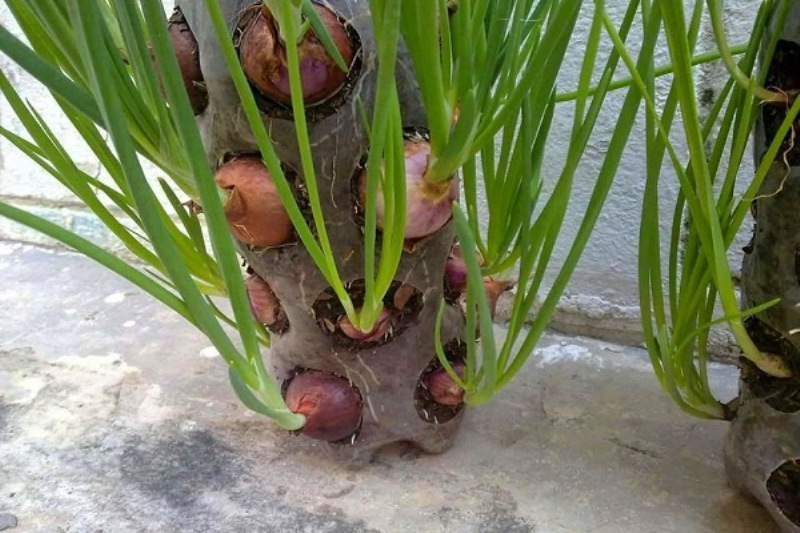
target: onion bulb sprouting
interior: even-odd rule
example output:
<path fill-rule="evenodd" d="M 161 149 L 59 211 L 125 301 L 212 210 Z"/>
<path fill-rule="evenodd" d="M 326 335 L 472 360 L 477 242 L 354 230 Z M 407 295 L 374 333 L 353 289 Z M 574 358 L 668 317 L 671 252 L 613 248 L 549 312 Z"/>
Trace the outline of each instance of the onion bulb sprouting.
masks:
<path fill-rule="evenodd" d="M 458 181 L 454 178 L 443 182 L 435 183 L 429 182 L 426 177 L 431 151 L 430 145 L 427 141 L 415 139 L 406 141 L 404 146 L 406 183 L 406 216 L 405 239 L 417 239 L 431 235 L 443 227 L 452 218 L 452 203 L 458 199 Z M 366 204 L 367 184 L 367 172 L 365 168 L 359 176 L 359 201 L 362 207 Z M 376 203 L 378 229 L 383 229 L 384 209 L 383 195 L 379 186 Z"/>
<path fill-rule="evenodd" d="M 451 407 L 457 407 L 463 403 L 465 390 L 453 380 L 444 368 L 438 368 L 425 377 L 425 384 L 432 400 L 439 404 Z M 465 364 L 458 362 L 452 364 L 453 369 L 458 376 L 463 378 L 465 369 Z"/>
<path fill-rule="evenodd" d="M 489 277 L 485 277 L 483 280 L 484 289 L 488 303 L 491 318 L 494 322 L 496 315 L 498 302 L 501 295 L 506 292 L 512 290 L 516 283 L 512 281 L 507 281 L 495 280 Z M 476 321 L 476 334 L 479 338 L 481 334 L 480 327 L 480 322 Z"/>
<path fill-rule="evenodd" d="M 460 246 L 454 245 L 449 254 L 445 264 L 445 294 L 452 298 L 457 298 L 466 291 L 468 279 L 467 266 L 461 254 Z"/>
<path fill-rule="evenodd" d="M 342 316 L 338 324 L 339 328 L 346 337 L 358 342 L 375 342 L 379 341 L 389 332 L 392 322 L 392 314 L 384 307 L 381 311 L 373 328 L 368 332 L 363 332 L 354 326 L 346 315 Z"/>
<path fill-rule="evenodd" d="M 330 442 L 336 442 L 352 437 L 360 428 L 362 416 L 362 398 L 357 389 L 346 379 L 320 371 L 310 370 L 297 374 L 289 383 L 285 392 L 285 401 L 292 412 L 306 416 L 306 421 L 300 432 L 309 437 Z"/>
<path fill-rule="evenodd" d="M 487 276 L 483 281 L 485 291 L 487 298 L 492 319 L 494 319 L 496 314 L 498 301 L 501 295 L 514 288 L 515 282 L 509 281 L 495 280 Z"/>
<path fill-rule="evenodd" d="M 258 91 L 271 100 L 287 106 L 291 103 L 291 97 L 286 43 L 282 40 L 277 22 L 266 6 L 261 4 L 256 14 L 243 26 L 238 45 L 242 67 L 249 80 Z M 338 92 L 345 83 L 347 76 L 328 53 L 312 29 L 308 29 L 297 44 L 299 58 L 302 89 L 305 105 L 313 105 L 323 102 Z M 347 29 L 334 12 L 324 6 L 313 4 L 334 44 L 347 65 L 352 64 L 356 51 Z"/>
<path fill-rule="evenodd" d="M 177 7 L 168 21 L 169 34 L 191 106 L 195 114 L 199 114 L 207 107 L 209 99 L 200 65 L 198 44 L 181 10 Z"/>
<path fill-rule="evenodd" d="M 259 156 L 249 155 L 238 157 L 220 166 L 215 175 L 215 179 L 218 186 L 230 192 L 225 205 L 225 213 L 231 231 L 238 240 L 251 246 L 276 246 L 288 243 L 293 236 L 293 227 L 289 216 L 281 201 L 276 187 L 270 174 Z"/>
<path fill-rule="evenodd" d="M 285 315 L 275 294 L 267 282 L 256 274 L 252 274 L 247 278 L 245 283 L 252 313 L 258 322 L 267 326 L 273 326 L 286 319 Z"/>

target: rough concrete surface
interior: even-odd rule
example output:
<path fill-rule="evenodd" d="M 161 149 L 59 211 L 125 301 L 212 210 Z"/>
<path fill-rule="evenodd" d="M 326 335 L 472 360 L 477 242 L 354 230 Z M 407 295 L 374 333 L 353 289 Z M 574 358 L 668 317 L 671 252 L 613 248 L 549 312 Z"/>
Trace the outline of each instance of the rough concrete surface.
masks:
<path fill-rule="evenodd" d="M 681 413 L 657 387 L 644 351 L 585 339 L 548 335 L 521 376 L 490 405 L 469 410 L 454 448 L 441 456 L 426 456 L 400 444 L 386 450 L 366 469 L 351 472 L 326 459 L 308 440 L 289 435 L 239 405 L 227 384 L 224 364 L 203 336 L 146 296 L 82 257 L 0 242 L 0 526 L 23 532 L 292 531 L 619 532 L 770 532 L 776 529 L 762 510 L 734 492 L 725 482 L 720 449 L 727 424 L 696 420 Z M 713 367 L 713 382 L 722 397 L 735 395 L 736 370 L 729 367 Z"/>

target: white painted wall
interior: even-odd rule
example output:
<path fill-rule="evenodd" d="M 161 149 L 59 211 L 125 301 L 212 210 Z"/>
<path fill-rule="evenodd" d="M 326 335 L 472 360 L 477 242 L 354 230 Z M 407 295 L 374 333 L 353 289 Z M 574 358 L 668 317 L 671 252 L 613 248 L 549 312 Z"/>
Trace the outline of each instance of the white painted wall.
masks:
<path fill-rule="evenodd" d="M 636 261 L 640 202 L 644 178 L 644 135 L 637 127 L 624 155 L 609 202 L 599 221 L 596 231 L 575 274 L 556 317 L 555 326 L 564 330 L 635 342 L 639 332 Z M 14 203 L 61 224 L 105 246 L 120 249 L 113 238 L 58 183 L 4 140 L 0 144 L 0 199 Z M 556 254 L 555 266 L 565 256 L 593 186 L 617 115 L 624 99 L 624 90 L 609 97 L 594 139 L 578 172 L 573 200 Z M 48 93 L 4 57 L 0 55 L 0 67 L 22 91 L 24 95 L 48 121 L 83 169 L 92 174 L 99 172 L 99 165 L 59 114 Z M 738 0 L 727 4 L 727 23 L 731 42 L 745 41 L 759 0 Z M 544 170 L 554 175 L 560 172 L 564 153 L 558 148 L 566 146 L 571 119 L 569 106 L 560 106 Z M 582 17 L 562 76 L 561 85 L 567 90 L 574 86 L 583 56 L 583 39 L 590 21 L 588 17 Z M 50 244 L 40 236 L 0 217 L 0 238 Z M 719 64 L 699 69 L 697 76 L 700 93 L 707 89 L 718 89 L 727 77 Z M 670 224 L 671 206 L 677 190 L 677 183 L 671 170 L 667 168 L 662 192 L 664 200 L 663 227 L 666 232 Z M 0 124 L 16 132 L 23 131 L 3 99 L 0 103 Z M 715 48 L 710 28 L 705 27 L 699 49 L 707 50 Z M 13 20 L 4 2 L 0 7 L 0 23 L 14 28 Z M 623 1 L 607 3 L 615 18 L 621 18 Z M 659 64 L 669 62 L 663 45 L 659 52 Z M 733 252 L 732 263 L 738 268 L 739 254 Z M 748 167 L 742 170 L 745 176 L 752 172 Z M 172 0 L 164 0 L 165 6 L 171 5 Z"/>
<path fill-rule="evenodd" d="M 0 199 L 24 208 L 55 223 L 59 224 L 109 249 L 123 254 L 127 252 L 115 237 L 63 186 L 3 137 L 0 141 Z M 0 68 L 15 86 L 20 94 L 48 123 L 55 135 L 75 161 L 80 169 L 94 176 L 103 176 L 102 166 L 65 117 L 46 89 L 4 55 L 0 53 Z M 50 246 L 58 246 L 56 242 L 0 216 L 0 239 L 17 240 Z M 5 97 L 0 97 L 0 126 L 25 137 L 25 130 L 19 122 Z M 0 24 L 22 38 L 22 34 L 5 2 L 0 2 Z M 174 0 L 162 0 L 166 13 L 171 13 Z M 156 169 L 148 163 L 143 163 L 153 177 L 158 177 Z"/>
<path fill-rule="evenodd" d="M 637 265 L 638 230 L 645 173 L 644 164 L 645 141 L 640 121 L 631 136 L 606 206 L 554 319 L 553 326 L 565 332 L 580 333 L 631 343 L 640 341 Z M 572 203 L 556 253 L 558 259 L 566 256 L 594 186 L 614 125 L 625 96 L 625 91 L 618 91 L 609 98 L 593 140 L 578 171 Z M 756 0 L 739 0 L 726 3 L 726 20 L 729 42 L 740 43 L 748 39 L 753 17 L 760 3 Z M 572 117 L 566 107 L 558 114 L 545 167 L 546 171 L 554 174 L 561 171 L 563 154 L 557 148 L 567 144 Z M 580 21 L 568 61 L 562 74 L 563 86 L 574 87 L 583 57 L 583 37 L 588 31 L 590 19 L 585 15 Z M 666 162 L 661 191 L 662 202 L 661 219 L 662 235 L 668 235 L 671 226 L 673 203 L 679 189 L 676 176 L 670 165 Z M 727 73 L 723 65 L 716 63 L 697 69 L 698 94 L 711 89 L 716 95 L 727 80 Z M 734 352 L 727 331 L 720 329 L 714 333 L 714 351 L 722 356 Z M 732 248 L 730 260 L 737 273 L 741 262 L 741 250 L 752 231 L 748 225 L 743 230 L 738 241 Z M 698 51 L 713 50 L 716 46 L 710 24 L 705 23 L 698 46 Z M 621 20 L 625 2 L 606 2 L 616 21 Z M 657 64 L 669 63 L 666 44 L 662 43 L 658 50 Z M 749 160 L 741 172 L 744 180 L 753 173 Z M 675 136 L 676 148 L 685 154 L 685 143 Z M 659 85 L 664 88 L 669 79 L 663 78 Z M 688 7 L 695 2 L 685 1 Z"/>

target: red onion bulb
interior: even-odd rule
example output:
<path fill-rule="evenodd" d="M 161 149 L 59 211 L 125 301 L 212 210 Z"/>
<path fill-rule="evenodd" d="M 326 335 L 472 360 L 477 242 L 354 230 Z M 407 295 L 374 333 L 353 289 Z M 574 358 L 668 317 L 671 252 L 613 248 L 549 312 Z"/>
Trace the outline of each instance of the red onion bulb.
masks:
<path fill-rule="evenodd" d="M 239 241 L 254 246 L 276 246 L 287 243 L 293 236 L 293 227 L 287 211 L 283 205 L 271 176 L 259 156 L 241 156 L 224 164 L 216 171 L 215 179 L 217 184 L 230 192 L 225 208 L 225 213 L 231 232 Z"/>
<path fill-rule="evenodd" d="M 244 29 L 239 44 L 239 52 L 243 70 L 252 84 L 264 95 L 276 102 L 287 105 L 291 103 L 288 65 L 285 44 L 281 39 L 278 25 L 265 5 L 259 11 Z M 309 105 L 320 103 L 338 92 L 346 80 L 347 73 L 339 68 L 310 28 L 297 45 L 300 63 L 301 84 L 305 103 Z M 356 52 L 347 30 L 333 11 L 318 4 L 313 4 L 346 64 L 351 65 Z"/>
<path fill-rule="evenodd" d="M 391 327 L 391 313 L 384 307 L 381 311 L 377 320 L 373 328 L 370 332 L 363 332 L 354 326 L 346 315 L 340 319 L 338 325 L 341 331 L 349 338 L 359 342 L 373 342 L 381 340 Z"/>
<path fill-rule="evenodd" d="M 465 391 L 450 376 L 445 369 L 439 368 L 428 375 L 425 379 L 427 387 L 433 400 L 439 404 L 454 407 L 463 404 Z M 459 377 L 463 378 L 466 366 L 462 363 L 453 363 L 453 369 Z"/>
<path fill-rule="evenodd" d="M 489 277 L 483 279 L 484 290 L 486 294 L 490 310 L 491 320 L 495 319 L 498 301 L 501 295 L 514 287 L 515 282 L 511 281 L 501 281 L 495 280 Z M 481 333 L 479 320 L 476 324 L 476 336 L 480 337 Z"/>
<path fill-rule="evenodd" d="M 451 250 L 445 265 L 445 280 L 448 293 L 462 294 L 466 290 L 468 281 L 467 266 L 461 255 L 461 251 L 459 246 L 455 245 Z"/>
<path fill-rule="evenodd" d="M 209 99 L 200 65 L 198 44 L 182 12 L 177 7 L 168 22 L 169 34 L 178 63 L 191 106 L 195 114 L 199 114 L 207 107 Z"/>
<path fill-rule="evenodd" d="M 496 310 L 499 298 L 503 293 L 512 289 L 515 284 L 513 281 L 500 281 L 487 277 L 483 281 L 484 287 L 489 305 L 492 319 L 494 319 L 496 314 Z"/>
<path fill-rule="evenodd" d="M 267 326 L 271 326 L 275 324 L 281 316 L 282 312 L 279 301 L 269 285 L 266 281 L 256 274 L 252 274 L 247 278 L 245 283 L 250 303 L 251 310 L 255 318 L 261 323 Z"/>
<path fill-rule="evenodd" d="M 458 180 L 454 178 L 446 182 L 430 183 L 425 177 L 430 156 L 430 143 L 419 140 L 406 140 L 404 150 L 405 158 L 407 209 L 405 235 L 405 239 L 415 239 L 425 237 L 434 233 L 443 227 L 452 218 L 452 203 L 458 199 L 459 187 Z M 378 229 L 383 229 L 385 207 L 382 193 L 379 186 L 376 205 Z M 362 206 L 366 203 L 367 173 L 364 169 L 359 178 L 359 200 Z"/>
<path fill-rule="evenodd" d="M 352 436 L 360 427 L 362 415 L 362 399 L 360 393 L 347 380 L 334 375 L 318 371 L 308 371 L 296 375 L 290 382 L 286 390 L 285 399 L 290 411 L 306 416 L 306 422 L 301 431 L 305 435 L 312 438 L 332 442 L 337 442 Z"/>

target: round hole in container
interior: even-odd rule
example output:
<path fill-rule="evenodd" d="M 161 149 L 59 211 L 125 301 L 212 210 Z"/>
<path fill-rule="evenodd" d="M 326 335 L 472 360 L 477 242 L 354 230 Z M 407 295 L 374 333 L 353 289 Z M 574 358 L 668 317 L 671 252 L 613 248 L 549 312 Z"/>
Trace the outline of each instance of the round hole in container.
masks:
<path fill-rule="evenodd" d="M 254 272 L 252 268 L 248 268 L 248 276 L 245 283 L 250 305 L 251 311 L 258 322 L 264 325 L 272 334 L 281 335 L 288 331 L 290 325 L 286 314 L 278 298 L 268 283 Z"/>
<path fill-rule="evenodd" d="M 785 462 L 778 468 L 774 470 L 768 479 L 766 485 L 767 490 L 772 500 L 784 516 L 792 523 L 796 526 L 800 527 L 800 458 L 796 458 Z"/>
<path fill-rule="evenodd" d="M 795 413 L 800 412 L 800 382 L 796 378 L 790 379 L 776 378 L 763 372 L 747 359 L 742 358 L 741 367 L 742 380 L 746 383 L 751 393 L 756 397 L 762 399 L 775 410 L 786 413 Z M 800 351 L 783 335 L 777 330 L 758 318 L 750 316 L 744 320 L 744 325 L 748 334 L 756 345 L 761 351 L 781 356 L 796 367 L 800 361 Z M 800 368 L 792 368 L 796 376 Z"/>
<path fill-rule="evenodd" d="M 312 308 L 316 319 L 321 329 L 332 337 L 335 346 L 352 350 L 358 350 L 383 345 L 400 335 L 414 323 L 425 305 L 422 291 L 411 285 L 394 280 L 383 300 L 384 308 L 372 332 L 359 332 L 350 322 L 341 303 L 332 288 L 328 288 L 317 298 Z M 365 292 L 365 283 L 362 278 L 348 283 L 345 287 L 355 307 L 359 309 L 363 304 Z"/>
<path fill-rule="evenodd" d="M 309 121 L 313 122 L 332 115 L 347 102 L 360 76 L 363 52 L 360 37 L 352 24 L 326 4 L 314 0 L 313 5 L 319 17 L 328 28 L 332 38 L 349 68 L 347 72 L 342 71 L 328 54 L 311 28 L 300 41 L 299 57 L 306 115 Z M 289 120 L 293 119 L 285 45 L 280 38 L 277 24 L 263 2 L 257 2 L 241 11 L 232 37 L 260 110 L 270 117 Z"/>

